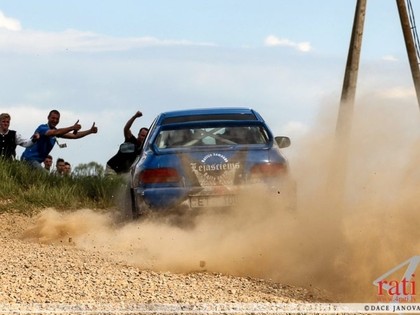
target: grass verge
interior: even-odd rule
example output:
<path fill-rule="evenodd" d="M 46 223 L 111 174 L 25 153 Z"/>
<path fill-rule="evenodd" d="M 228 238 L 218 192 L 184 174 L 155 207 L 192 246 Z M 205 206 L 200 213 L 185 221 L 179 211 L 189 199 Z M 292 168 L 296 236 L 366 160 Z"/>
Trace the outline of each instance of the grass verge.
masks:
<path fill-rule="evenodd" d="M 40 210 L 45 208 L 52 207 L 58 210 L 70 210 L 83 208 L 100 209 L 105 210 L 115 206 L 118 198 L 116 198 L 121 190 L 125 185 L 123 178 L 118 176 L 59 176 L 31 168 L 24 163 L 17 161 L 8 161 L 0 160 L 0 213 L 5 212 L 17 212 L 31 215 Z"/>

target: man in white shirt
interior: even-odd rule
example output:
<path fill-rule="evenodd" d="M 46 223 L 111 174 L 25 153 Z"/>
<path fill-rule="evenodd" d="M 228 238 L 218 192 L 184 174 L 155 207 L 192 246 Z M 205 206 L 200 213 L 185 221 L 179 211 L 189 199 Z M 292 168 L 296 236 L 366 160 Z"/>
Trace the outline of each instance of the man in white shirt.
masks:
<path fill-rule="evenodd" d="M 10 115 L 6 113 L 2 113 L 0 116 L 0 158 L 8 160 L 15 160 L 16 156 L 16 146 L 19 145 L 23 147 L 30 147 L 38 139 L 39 135 L 34 135 L 29 139 L 25 139 L 18 133 L 14 130 L 9 129 L 11 119 Z"/>

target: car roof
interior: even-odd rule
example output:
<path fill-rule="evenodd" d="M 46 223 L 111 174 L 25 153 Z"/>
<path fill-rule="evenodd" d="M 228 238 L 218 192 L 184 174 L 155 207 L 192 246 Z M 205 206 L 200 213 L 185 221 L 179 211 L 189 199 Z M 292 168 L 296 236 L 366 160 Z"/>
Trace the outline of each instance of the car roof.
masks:
<path fill-rule="evenodd" d="M 160 125 L 197 121 L 212 121 L 229 120 L 233 121 L 237 120 L 244 121 L 259 121 L 263 122 L 262 117 L 254 110 L 250 108 L 238 107 L 222 107 L 218 108 L 210 108 L 190 109 L 171 111 L 164 112 L 160 114 L 157 123 Z"/>

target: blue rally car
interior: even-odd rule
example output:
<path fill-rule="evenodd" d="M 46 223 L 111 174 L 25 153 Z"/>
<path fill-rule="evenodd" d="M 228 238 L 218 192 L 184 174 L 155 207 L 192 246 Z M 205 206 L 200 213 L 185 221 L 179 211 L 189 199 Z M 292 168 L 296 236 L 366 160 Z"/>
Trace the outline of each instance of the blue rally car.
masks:
<path fill-rule="evenodd" d="M 160 113 L 151 125 L 149 133 L 144 143 L 143 150 L 131 168 L 130 175 L 131 202 L 133 216 L 137 217 L 149 211 L 164 211 L 174 209 L 191 209 L 228 207 L 234 205 L 240 189 L 245 185 L 263 183 L 278 192 L 286 185 L 290 184 L 287 161 L 279 150 L 290 145 L 290 139 L 286 137 L 274 137 L 261 116 L 254 110 L 246 108 L 213 108 L 207 109 L 183 110 Z"/>

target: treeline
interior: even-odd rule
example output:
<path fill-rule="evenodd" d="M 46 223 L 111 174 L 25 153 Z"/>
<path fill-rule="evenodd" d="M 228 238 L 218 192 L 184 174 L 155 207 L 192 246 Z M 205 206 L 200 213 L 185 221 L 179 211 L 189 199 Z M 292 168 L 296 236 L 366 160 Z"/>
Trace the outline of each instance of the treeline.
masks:
<path fill-rule="evenodd" d="M 59 210 L 68 210 L 84 208 L 99 209 L 97 210 L 113 208 L 120 200 L 119 195 L 124 189 L 126 185 L 121 177 L 115 176 L 103 176 L 104 170 L 100 164 L 93 162 L 86 164 L 79 164 L 74 170 L 71 176 L 57 176 L 43 171 L 35 170 L 18 161 L 8 161 L 0 160 L 0 212 L 21 212 L 29 215 L 45 208 L 52 207 Z"/>
<path fill-rule="evenodd" d="M 87 163 L 82 163 L 76 166 L 73 171 L 72 174 L 75 176 L 96 176 L 103 177 L 105 171 L 104 167 L 100 164 L 92 161 L 93 162 Z"/>

